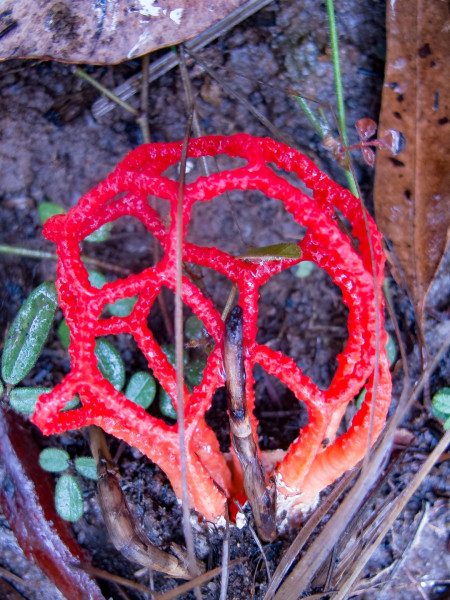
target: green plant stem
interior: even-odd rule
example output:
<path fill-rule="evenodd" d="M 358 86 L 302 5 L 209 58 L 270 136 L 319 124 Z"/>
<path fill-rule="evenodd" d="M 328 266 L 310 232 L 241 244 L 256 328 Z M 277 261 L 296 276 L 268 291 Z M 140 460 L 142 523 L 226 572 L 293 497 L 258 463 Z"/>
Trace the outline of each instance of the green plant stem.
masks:
<path fill-rule="evenodd" d="M 344 146 L 348 146 L 348 140 L 346 123 L 343 88 L 340 65 L 338 39 L 334 7 L 334 0 L 326 0 L 326 5 L 327 9 L 332 57 L 337 105 L 339 126 L 342 139 Z M 356 182 L 352 171 L 345 170 L 347 180 L 350 190 L 355 196 L 359 196 Z"/>
<path fill-rule="evenodd" d="M 94 78 L 92 77 L 81 68 L 75 68 L 74 74 L 90 83 L 94 87 L 99 90 L 102 94 L 132 114 L 138 119 L 141 117 L 138 111 L 128 103 L 101 84 Z"/>
<path fill-rule="evenodd" d="M 348 138 L 347 133 L 344 100 L 342 80 L 340 65 L 338 40 L 334 7 L 334 0 L 326 0 L 326 5 L 327 9 L 332 57 L 335 85 L 338 114 L 338 120 L 341 132 L 342 139 L 345 145 L 348 146 Z"/>
<path fill-rule="evenodd" d="M 26 248 L 13 246 L 5 244 L 0 244 L 0 253 L 38 259 L 40 260 L 45 259 L 53 260 L 57 261 L 59 256 L 55 253 L 38 250 L 34 250 Z M 114 272 L 124 276 L 130 275 L 131 271 L 127 268 L 98 259 L 86 256 L 87 255 L 80 255 L 83 262 L 92 266 Z"/>
<path fill-rule="evenodd" d="M 307 101 L 303 98 L 295 95 L 293 96 L 300 106 L 303 111 L 305 115 L 308 119 L 318 135 L 323 139 L 325 138 L 326 132 L 322 126 L 320 122 L 316 117 L 310 107 Z"/>

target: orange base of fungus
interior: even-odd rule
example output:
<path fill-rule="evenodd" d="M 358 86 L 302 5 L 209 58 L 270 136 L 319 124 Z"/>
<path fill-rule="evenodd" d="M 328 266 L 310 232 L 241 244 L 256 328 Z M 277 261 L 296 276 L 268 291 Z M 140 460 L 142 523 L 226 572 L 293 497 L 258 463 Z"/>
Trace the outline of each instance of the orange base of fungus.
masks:
<path fill-rule="evenodd" d="M 391 380 L 385 348 L 387 339 L 383 326 L 383 307 L 375 303 L 375 284 L 381 304 L 384 261 L 380 235 L 372 219 L 366 215 L 378 273 L 374 279 L 366 224 L 359 199 L 333 182 L 301 153 L 273 140 L 241 134 L 230 137 L 212 136 L 189 140 L 188 157 L 226 155 L 247 160 L 245 166 L 199 178 L 185 187 L 183 213 L 183 239 L 194 202 L 207 202 L 228 190 L 258 190 L 281 201 L 297 222 L 308 230 L 299 244 L 303 260 L 313 261 L 328 273 L 341 290 L 348 311 L 348 340 L 329 388 L 322 392 L 291 359 L 256 341 L 259 289 L 271 276 L 299 262 L 293 259 L 250 262 L 217 250 L 183 242 L 183 261 L 217 270 L 236 284 L 244 317 L 244 345 L 247 399 L 251 415 L 254 407 L 253 365 L 257 363 L 284 383 L 307 405 L 310 420 L 274 471 L 278 495 L 305 504 L 363 457 L 370 427 L 372 402 L 374 406 L 372 441 L 377 439 L 386 419 L 391 396 Z M 94 424 L 139 449 L 167 474 L 178 497 L 182 497 L 178 429 L 154 417 L 120 393 L 100 374 L 94 352 L 96 337 L 114 334 L 130 333 L 146 357 L 156 379 L 171 396 L 176 408 L 176 374 L 148 327 L 147 316 L 162 287 L 176 289 L 176 213 L 178 183 L 161 175 L 180 160 L 183 142 L 144 145 L 131 152 L 104 181 L 87 194 L 66 215 L 56 215 L 45 224 L 44 235 L 56 243 L 59 256 L 57 286 L 59 301 L 70 329 L 71 371 L 50 394 L 41 395 L 32 421 L 47 435 Z M 213 522 L 225 513 L 226 496 L 234 493 L 231 474 L 214 433 L 203 419 L 216 389 L 224 385 L 222 359 L 224 325 L 216 308 L 187 277 L 183 278 L 182 298 L 203 323 L 215 343 L 200 384 L 191 393 L 184 389 L 188 489 L 193 508 Z M 157 265 L 98 289 L 91 285 L 80 255 L 80 242 L 100 226 L 127 214 L 138 218 L 160 243 L 165 253 Z M 364 402 L 346 433 L 334 439 L 345 408 L 365 385 L 367 391 Z M 129 317 L 100 318 L 105 305 L 137 294 L 138 300 Z M 169 227 L 147 203 L 149 194 L 169 201 L 171 209 Z M 312 192 L 312 198 L 272 171 L 270 164 L 297 175 Z M 358 252 L 333 218 L 336 208 L 350 222 L 358 247 Z M 62 412 L 64 405 L 78 393 L 83 407 Z M 379 354 L 376 361 L 376 312 L 380 329 Z M 374 368 L 379 364 L 375 403 L 373 399 Z M 258 421 L 253 417 L 254 432 Z M 324 449 L 324 439 L 331 443 Z"/>

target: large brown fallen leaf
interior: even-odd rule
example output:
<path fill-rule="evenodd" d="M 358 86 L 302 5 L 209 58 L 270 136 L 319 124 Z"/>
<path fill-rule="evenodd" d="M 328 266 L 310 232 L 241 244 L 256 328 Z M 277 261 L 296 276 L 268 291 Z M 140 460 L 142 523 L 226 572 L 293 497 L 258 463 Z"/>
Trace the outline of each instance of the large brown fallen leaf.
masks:
<path fill-rule="evenodd" d="M 221 19 L 240 5 L 245 4 L 245 0 L 120 0 L 115 1 L 99 0 L 79 0 L 53 1 L 31 0 L 25 1 L 3 0 L 1 4 L 0 21 L 0 59 L 15 58 L 48 58 L 75 63 L 112 64 L 145 54 L 158 48 L 180 43 L 195 36 Z"/>
<path fill-rule="evenodd" d="M 447 2 L 440 0 L 393 0 L 387 4 L 387 57 L 380 123 L 380 131 L 387 129 L 399 129 L 406 137 L 406 150 L 396 158 L 380 151 L 377 156 L 375 191 L 375 207 L 378 226 L 390 241 L 407 283 L 421 323 L 426 295 L 447 246 L 450 220 L 450 110 L 450 79 L 448 67 L 450 60 L 450 16 Z"/>

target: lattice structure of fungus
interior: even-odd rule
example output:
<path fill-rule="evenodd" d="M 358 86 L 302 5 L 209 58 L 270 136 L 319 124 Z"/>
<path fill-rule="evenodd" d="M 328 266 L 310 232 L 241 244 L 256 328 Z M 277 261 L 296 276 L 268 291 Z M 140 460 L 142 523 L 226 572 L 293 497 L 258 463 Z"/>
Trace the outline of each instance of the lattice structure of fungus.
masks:
<path fill-rule="evenodd" d="M 375 364 L 379 365 L 372 439 L 376 440 L 384 424 L 391 397 L 391 380 L 385 346 L 387 340 L 383 325 L 383 306 L 376 307 L 370 247 L 361 204 L 353 195 L 330 180 L 311 161 L 297 151 L 273 140 L 240 134 L 229 137 L 211 136 L 189 140 L 188 157 L 226 155 L 247 160 L 245 166 L 199 178 L 185 187 L 183 213 L 183 238 L 194 202 L 207 202 L 228 190 L 261 190 L 266 196 L 280 200 L 295 220 L 308 229 L 300 242 L 303 260 L 314 261 L 340 287 L 348 313 L 348 342 L 338 358 L 338 368 L 327 391 L 320 390 L 289 357 L 256 342 L 259 289 L 271 276 L 296 263 L 294 259 L 248 262 L 212 247 L 202 247 L 183 241 L 183 261 L 214 269 L 237 284 L 244 321 L 244 346 L 247 398 L 256 440 L 253 367 L 256 362 L 279 379 L 308 407 L 309 420 L 273 473 L 280 505 L 311 502 L 318 493 L 361 459 L 365 453 L 370 423 Z M 180 162 L 183 142 L 146 144 L 129 153 L 114 171 L 65 215 L 57 215 L 46 222 L 43 235 L 56 243 L 58 255 L 57 292 L 70 332 L 71 372 L 48 394 L 41 395 L 32 421 L 47 435 L 94 424 L 140 450 L 166 473 L 177 496 L 181 497 L 180 455 L 177 424 L 171 427 L 128 399 L 101 376 L 94 351 L 97 337 L 125 333 L 131 334 L 147 359 L 153 374 L 176 404 L 176 374 L 147 325 L 148 314 L 163 285 L 175 291 L 176 261 L 176 210 L 178 183 L 162 175 L 170 166 Z M 185 275 L 182 286 L 182 299 L 202 321 L 215 343 L 200 384 L 191 392 L 184 388 L 188 487 L 192 506 L 207 519 L 215 521 L 224 514 L 226 496 L 234 493 L 231 473 L 212 430 L 207 426 L 204 417 L 216 388 L 224 386 L 222 356 L 224 325 L 217 309 Z M 80 242 L 100 226 L 127 214 L 138 218 L 160 243 L 165 253 L 157 265 L 97 289 L 91 285 L 80 255 Z M 377 272 L 376 283 L 380 299 L 384 262 L 380 235 L 372 219 L 367 215 Z M 367 394 L 348 431 L 335 438 L 346 406 L 366 386 Z M 135 295 L 139 296 L 130 316 L 101 318 L 104 305 Z M 149 194 L 169 201 L 171 209 L 168 226 L 147 202 Z M 312 198 L 274 172 L 269 163 L 297 175 L 312 192 Z M 335 208 L 350 222 L 358 251 L 334 220 Z M 61 411 L 77 393 L 81 400 L 81 408 Z M 378 364 L 376 358 L 376 310 L 380 328 Z M 324 449 L 324 439 L 330 444 Z"/>

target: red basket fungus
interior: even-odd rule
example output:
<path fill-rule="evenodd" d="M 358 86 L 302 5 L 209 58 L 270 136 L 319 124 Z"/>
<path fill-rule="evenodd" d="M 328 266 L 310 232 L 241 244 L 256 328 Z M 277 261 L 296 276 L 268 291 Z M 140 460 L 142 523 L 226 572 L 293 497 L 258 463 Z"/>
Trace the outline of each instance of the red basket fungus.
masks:
<path fill-rule="evenodd" d="M 246 394 L 254 434 L 258 425 L 254 415 L 253 365 L 257 363 L 284 383 L 307 405 L 310 420 L 274 471 L 279 510 L 287 503 L 307 503 L 364 456 L 370 427 L 375 364 L 379 368 L 373 419 L 372 442 L 376 440 L 385 422 L 391 395 L 391 380 L 385 347 L 382 306 L 375 306 L 375 280 L 380 298 L 384 263 L 380 235 L 371 217 L 366 216 L 377 269 L 376 281 L 373 277 L 370 246 L 361 203 L 350 193 L 333 182 L 300 152 L 272 140 L 240 134 L 230 137 L 212 136 L 189 140 L 188 157 L 225 154 L 247 160 L 245 166 L 199 178 L 185 187 L 183 213 L 184 236 L 194 202 L 206 202 L 228 190 L 258 190 L 283 202 L 287 211 L 308 231 L 299 243 L 303 260 L 313 261 L 328 273 L 341 290 L 348 312 L 348 339 L 329 389 L 321 391 L 300 369 L 293 360 L 256 341 L 259 290 L 269 277 L 295 264 L 296 260 L 246 261 L 213 248 L 183 242 L 183 261 L 215 269 L 237 285 L 243 315 Z M 147 325 L 147 316 L 163 285 L 175 291 L 176 265 L 176 211 L 178 183 L 162 175 L 167 168 L 181 161 L 182 142 L 144 145 L 131 152 L 106 179 L 86 195 L 65 215 L 56 215 L 45 224 L 44 235 L 56 243 L 58 255 L 57 295 L 70 329 L 71 371 L 51 393 L 40 396 L 33 421 L 48 435 L 93 424 L 136 447 L 165 471 L 178 497 L 181 493 L 178 429 L 150 415 L 119 392 L 100 374 L 94 352 L 96 337 L 112 334 L 130 333 L 146 357 L 155 377 L 176 403 L 176 374 Z M 193 507 L 207 519 L 215 521 L 224 513 L 226 496 L 234 493 L 231 473 L 213 432 L 203 419 L 216 389 L 224 385 L 223 364 L 224 324 L 217 309 L 187 277 L 183 277 L 182 300 L 200 318 L 215 343 L 200 384 L 191 393 L 184 389 L 188 489 Z M 80 255 L 80 242 L 100 226 L 127 214 L 138 218 L 160 243 L 165 253 L 157 265 L 98 289 L 91 285 Z M 102 308 L 108 303 L 135 295 L 139 297 L 130 316 L 101 318 Z M 335 438 L 348 403 L 366 386 L 366 398 L 347 432 Z M 147 202 L 149 194 L 170 201 L 171 219 L 168 227 Z M 269 163 L 298 176 L 312 192 L 312 198 L 274 172 Z M 350 222 L 358 251 L 339 227 L 334 217 L 336 209 Z M 77 393 L 82 401 L 82 408 L 61 411 Z M 379 356 L 376 361 L 376 311 L 380 328 Z M 324 439 L 330 444 L 324 449 Z"/>

